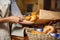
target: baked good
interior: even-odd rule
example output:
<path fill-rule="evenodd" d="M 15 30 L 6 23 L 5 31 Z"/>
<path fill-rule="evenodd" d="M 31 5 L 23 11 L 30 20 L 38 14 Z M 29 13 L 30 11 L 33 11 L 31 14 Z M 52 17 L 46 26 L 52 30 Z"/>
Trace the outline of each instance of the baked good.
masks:
<path fill-rule="evenodd" d="M 30 33 L 35 34 L 45 34 L 43 32 L 39 32 L 39 31 L 34 30 Z"/>
<path fill-rule="evenodd" d="M 26 16 L 25 18 L 26 20 L 34 22 L 38 19 L 37 14 L 36 12 L 32 12 L 31 15 L 32 16 Z"/>
<path fill-rule="evenodd" d="M 44 27 L 44 31 L 43 32 L 47 34 L 50 33 L 54 33 L 55 32 L 55 28 L 52 26 L 49 25 Z"/>
<path fill-rule="evenodd" d="M 25 16 L 25 18 L 28 22 L 31 18 L 31 16 Z"/>

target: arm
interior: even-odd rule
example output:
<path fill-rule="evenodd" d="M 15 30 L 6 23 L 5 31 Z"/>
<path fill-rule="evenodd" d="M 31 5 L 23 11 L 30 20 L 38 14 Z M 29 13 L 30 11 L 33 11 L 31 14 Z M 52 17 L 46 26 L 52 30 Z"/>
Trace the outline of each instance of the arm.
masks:
<path fill-rule="evenodd" d="M 0 18 L 0 23 L 3 22 L 8 22 L 7 18 Z"/>
<path fill-rule="evenodd" d="M 1 18 L 0 19 L 0 23 L 3 22 L 8 22 L 15 23 L 19 23 L 22 19 L 18 16 L 9 16 L 11 17 Z"/>
<path fill-rule="evenodd" d="M 35 23 L 30 21 L 24 20 L 21 22 L 19 23 L 21 24 L 25 24 L 28 25 L 33 24 Z"/>
<path fill-rule="evenodd" d="M 15 16 L 9 16 L 11 17 L 1 18 L 0 19 L 0 24 L 2 22 L 6 22 L 17 23 L 29 25 L 30 24 L 34 24 L 34 22 L 24 20 L 23 21 L 21 17 Z"/>

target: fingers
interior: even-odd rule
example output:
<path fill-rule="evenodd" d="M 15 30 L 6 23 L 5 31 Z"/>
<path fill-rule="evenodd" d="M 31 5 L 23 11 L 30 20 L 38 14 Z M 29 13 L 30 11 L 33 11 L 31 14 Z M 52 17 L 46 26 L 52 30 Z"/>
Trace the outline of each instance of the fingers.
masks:
<path fill-rule="evenodd" d="M 33 24 L 34 22 L 23 20 L 23 18 L 19 16 L 12 16 L 8 19 L 10 19 L 10 21 L 17 23 L 24 24 L 28 24 L 26 25 L 30 24 Z"/>
<path fill-rule="evenodd" d="M 24 17 L 20 16 L 16 16 L 22 20 L 24 20 Z"/>
<path fill-rule="evenodd" d="M 20 18 L 22 17 L 18 16 L 16 17 Z"/>

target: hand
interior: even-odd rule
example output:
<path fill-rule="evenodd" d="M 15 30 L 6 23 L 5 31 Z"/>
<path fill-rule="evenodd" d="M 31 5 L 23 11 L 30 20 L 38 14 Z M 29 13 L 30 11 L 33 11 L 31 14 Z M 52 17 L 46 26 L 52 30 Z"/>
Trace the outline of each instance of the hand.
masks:
<path fill-rule="evenodd" d="M 14 23 L 18 23 L 23 20 L 22 19 L 20 16 L 9 16 L 11 17 L 7 17 L 8 21 Z"/>
<path fill-rule="evenodd" d="M 26 25 L 34 24 L 34 22 L 23 20 L 23 21 L 19 23 L 21 24 L 28 24 Z"/>

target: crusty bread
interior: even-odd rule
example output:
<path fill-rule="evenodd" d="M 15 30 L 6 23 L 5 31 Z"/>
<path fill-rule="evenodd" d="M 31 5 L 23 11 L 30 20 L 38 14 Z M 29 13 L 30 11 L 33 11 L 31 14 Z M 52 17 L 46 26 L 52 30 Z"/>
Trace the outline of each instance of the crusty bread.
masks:
<path fill-rule="evenodd" d="M 26 20 L 34 22 L 38 19 L 37 14 L 36 12 L 31 12 L 31 16 L 26 16 L 25 18 Z"/>
<path fill-rule="evenodd" d="M 30 21 L 35 22 L 37 20 L 37 16 L 35 15 L 31 16 L 31 17 Z"/>
<path fill-rule="evenodd" d="M 30 21 L 31 17 L 32 16 L 27 16 L 24 18 L 28 21 Z"/>
<path fill-rule="evenodd" d="M 39 32 L 39 31 L 34 30 L 30 33 L 35 34 L 45 34 L 43 32 Z"/>
<path fill-rule="evenodd" d="M 47 34 L 48 33 L 54 33 L 55 32 L 55 28 L 52 26 L 49 25 L 44 27 L 44 31 L 43 32 Z"/>

